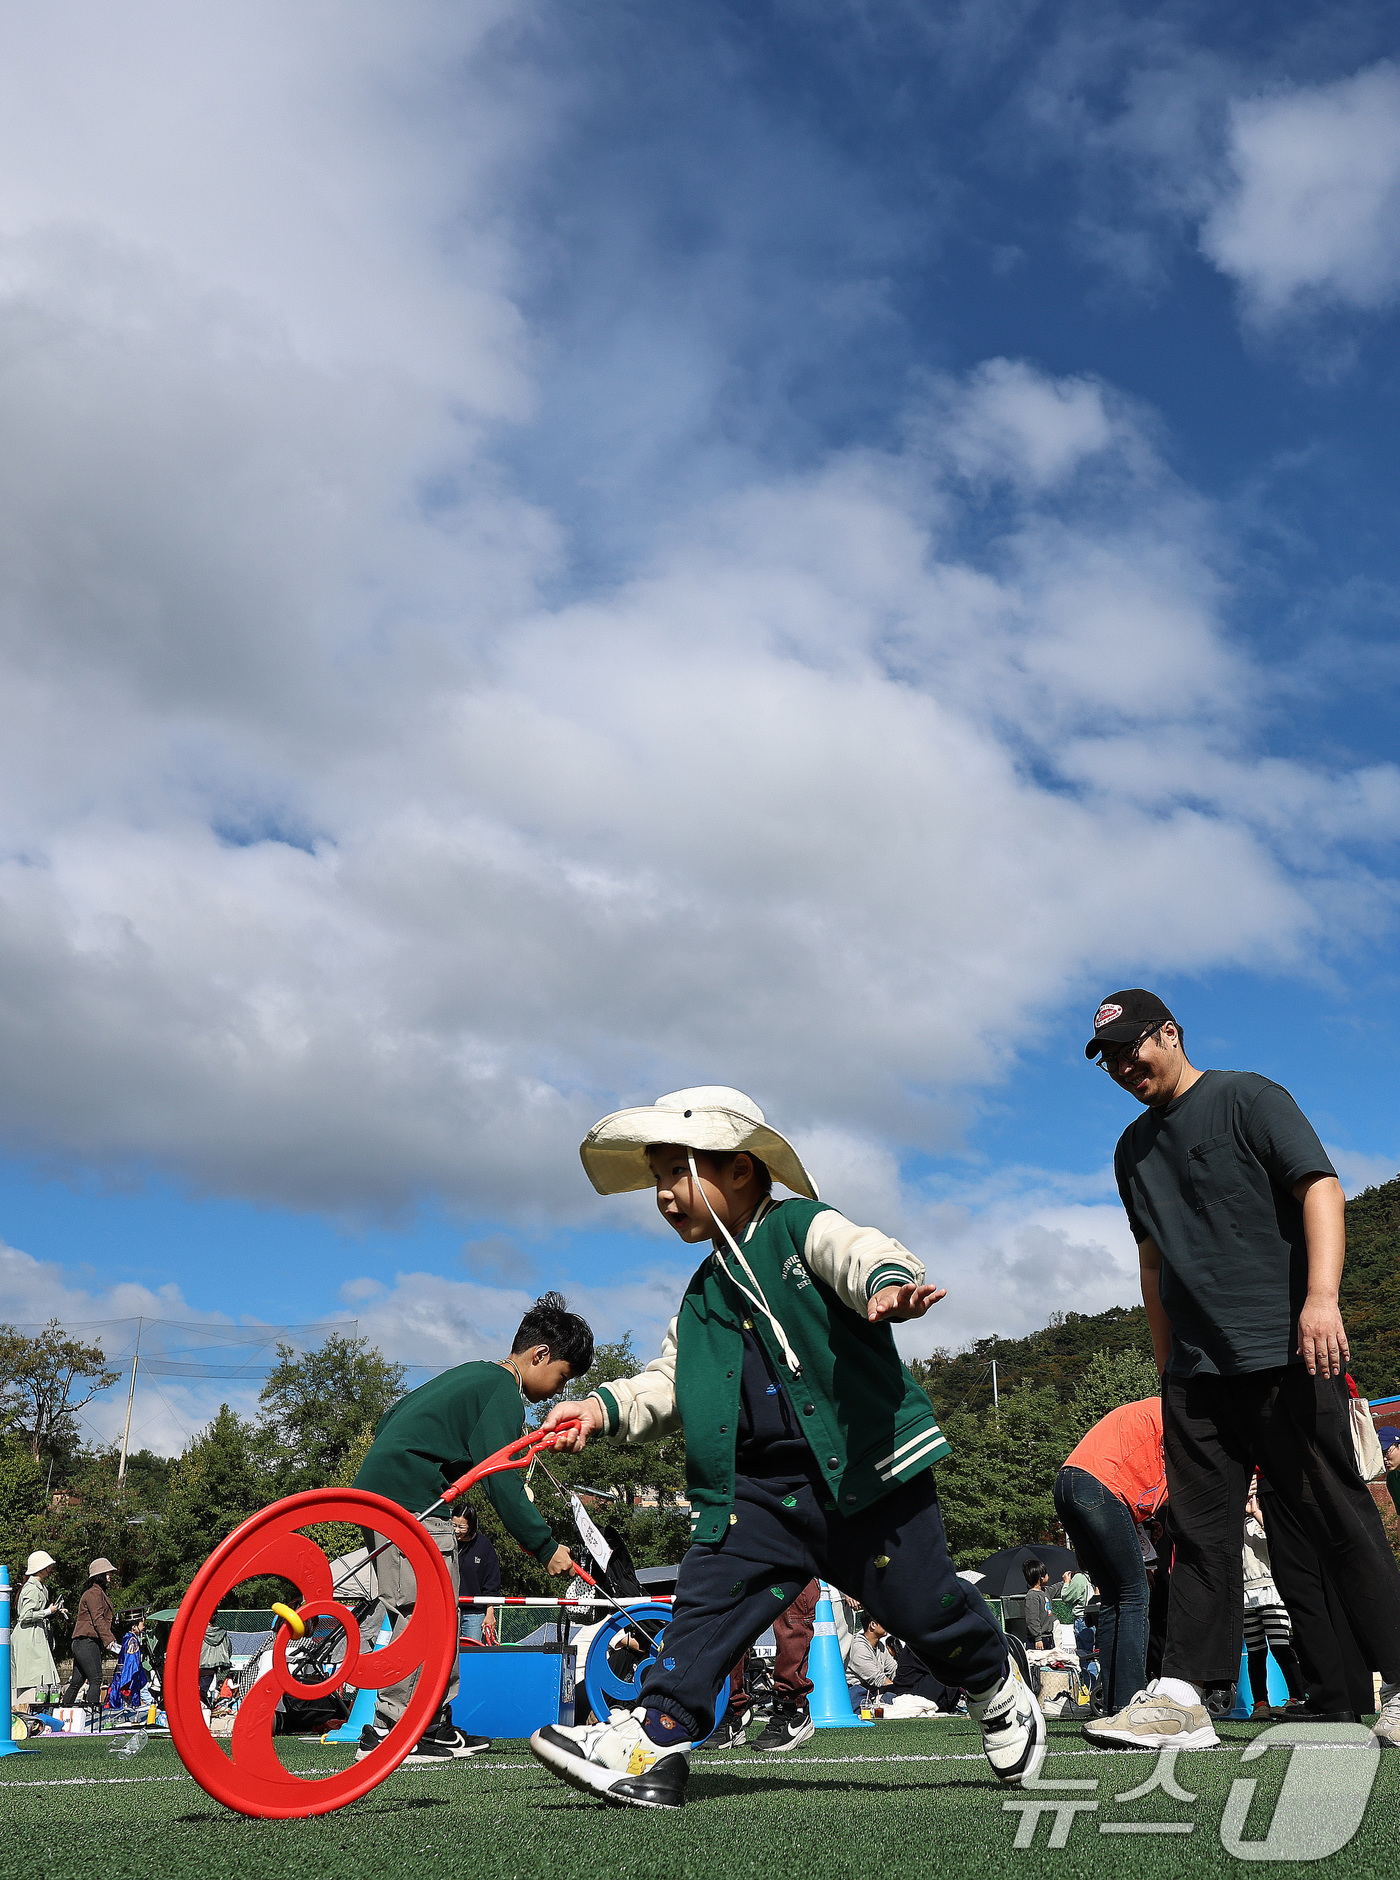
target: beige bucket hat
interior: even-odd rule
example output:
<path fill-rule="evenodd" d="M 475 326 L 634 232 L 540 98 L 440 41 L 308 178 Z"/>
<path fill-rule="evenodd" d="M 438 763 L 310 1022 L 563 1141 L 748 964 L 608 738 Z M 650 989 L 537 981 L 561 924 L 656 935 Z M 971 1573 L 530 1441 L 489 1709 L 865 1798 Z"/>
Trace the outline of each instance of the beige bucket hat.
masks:
<path fill-rule="evenodd" d="M 29 1554 L 26 1565 L 26 1574 L 32 1575 L 56 1564 L 54 1557 L 42 1550 L 37 1550 Z"/>
<path fill-rule="evenodd" d="M 94 1560 L 89 1564 L 88 1574 L 90 1578 L 106 1573 L 116 1573 L 117 1569 L 112 1562 L 104 1556 Z"/>
<path fill-rule="evenodd" d="M 648 1106 L 626 1109 L 607 1115 L 590 1130 L 579 1150 L 584 1168 L 598 1193 L 615 1194 L 654 1187 L 654 1178 L 646 1159 L 648 1145 L 671 1142 L 701 1152 L 726 1153 L 747 1152 L 763 1160 L 775 1180 L 808 1199 L 820 1199 L 817 1188 L 789 1141 L 766 1124 L 762 1110 L 744 1093 L 725 1086 L 701 1086 L 666 1094 Z"/>

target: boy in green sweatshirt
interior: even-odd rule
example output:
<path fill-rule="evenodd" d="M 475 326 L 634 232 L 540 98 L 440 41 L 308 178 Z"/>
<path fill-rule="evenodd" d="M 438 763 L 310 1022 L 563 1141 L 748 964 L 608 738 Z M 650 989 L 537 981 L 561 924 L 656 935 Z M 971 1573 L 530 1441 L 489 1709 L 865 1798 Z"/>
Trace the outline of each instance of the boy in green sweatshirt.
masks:
<path fill-rule="evenodd" d="M 449 1485 L 477 1463 L 522 1436 L 527 1404 L 544 1402 L 593 1365 L 592 1331 L 557 1292 L 540 1298 L 522 1320 L 509 1356 L 495 1362 L 470 1362 L 446 1371 L 402 1398 L 386 1412 L 352 1486 L 384 1496 L 414 1514 L 433 1505 Z M 572 1569 L 568 1547 L 558 1543 L 526 1494 L 519 1474 L 503 1473 L 486 1478 L 486 1490 L 509 1533 L 555 1577 Z M 489 1739 L 465 1737 L 451 1722 L 450 1706 L 459 1686 L 455 1655 L 446 1701 L 437 1722 L 406 1760 L 423 1764 L 468 1755 L 489 1746 Z M 398 1634 L 417 1602 L 414 1571 L 397 1547 L 388 1546 L 375 1561 L 378 1591 Z M 356 1759 L 370 1755 L 407 1707 L 418 1673 L 377 1695 L 376 1726 L 365 1726 Z M 455 1592 L 459 1587 L 457 1544 L 449 1509 L 422 1521 L 448 1564 Z M 366 1544 L 372 1552 L 384 1546 L 384 1537 L 365 1530 Z"/>
<path fill-rule="evenodd" d="M 742 1092 L 704 1086 L 602 1119 L 582 1144 L 583 1165 L 600 1193 L 654 1187 L 662 1215 L 685 1242 L 713 1241 L 713 1250 L 692 1278 L 658 1357 L 641 1373 L 552 1412 L 545 1427 L 582 1418 L 561 1445 L 579 1450 L 593 1434 L 639 1443 L 685 1428 L 692 1533 L 661 1655 L 647 1671 L 637 1708 L 590 1727 L 544 1727 L 530 1739 L 536 1757 L 577 1788 L 638 1807 L 678 1807 L 684 1803 L 690 1748 L 712 1728 L 716 1693 L 730 1667 L 815 1576 L 836 1584 L 914 1649 L 942 1682 L 965 1690 L 995 1775 L 1013 1787 L 1038 1773 L 1045 1746 L 1045 1722 L 984 1599 L 953 1570 L 930 1466 L 949 1451 L 928 1397 L 898 1358 L 889 1323 L 920 1317 L 943 1296 L 908 1249 L 875 1230 L 858 1227 L 822 1202 L 794 1150 Z M 802 1198 L 773 1200 L 775 1176 Z"/>

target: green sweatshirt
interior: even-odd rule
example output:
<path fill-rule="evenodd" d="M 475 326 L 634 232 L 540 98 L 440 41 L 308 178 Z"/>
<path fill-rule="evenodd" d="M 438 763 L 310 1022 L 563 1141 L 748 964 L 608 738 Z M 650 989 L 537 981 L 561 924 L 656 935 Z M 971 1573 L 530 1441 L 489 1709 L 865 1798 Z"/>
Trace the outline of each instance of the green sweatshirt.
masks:
<path fill-rule="evenodd" d="M 450 1369 L 403 1397 L 384 1416 L 352 1486 L 382 1495 L 415 1514 L 427 1509 L 450 1483 L 491 1454 L 517 1439 L 525 1429 L 524 1404 L 517 1381 L 512 1372 L 492 1362 L 472 1362 Z M 521 1476 L 511 1472 L 486 1478 L 485 1489 L 510 1534 L 544 1564 L 559 1545 L 525 1493 Z"/>

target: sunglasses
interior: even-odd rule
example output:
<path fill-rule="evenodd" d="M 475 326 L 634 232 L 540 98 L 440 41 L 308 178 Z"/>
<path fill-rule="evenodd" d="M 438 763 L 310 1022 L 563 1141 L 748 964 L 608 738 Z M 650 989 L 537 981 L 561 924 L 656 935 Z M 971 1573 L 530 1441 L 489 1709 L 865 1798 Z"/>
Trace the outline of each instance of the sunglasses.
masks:
<path fill-rule="evenodd" d="M 1115 1045 L 1105 1046 L 1101 1049 L 1098 1060 L 1098 1067 L 1108 1075 L 1136 1059 L 1144 1043 L 1160 1031 L 1165 1020 L 1146 1027 L 1131 1045 Z"/>

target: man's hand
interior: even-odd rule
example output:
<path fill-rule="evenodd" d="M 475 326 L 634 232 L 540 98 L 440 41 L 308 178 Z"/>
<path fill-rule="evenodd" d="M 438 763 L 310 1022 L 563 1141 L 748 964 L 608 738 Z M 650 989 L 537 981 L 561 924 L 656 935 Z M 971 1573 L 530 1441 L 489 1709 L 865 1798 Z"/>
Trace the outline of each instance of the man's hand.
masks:
<path fill-rule="evenodd" d="M 1335 1377 L 1343 1375 L 1349 1355 L 1349 1347 L 1336 1297 L 1315 1299 L 1310 1293 L 1299 1315 L 1298 1350 L 1310 1375 Z"/>
<path fill-rule="evenodd" d="M 564 1452 L 582 1452 L 589 1436 L 604 1430 L 605 1418 L 601 1405 L 596 1398 L 589 1397 L 582 1400 L 567 1401 L 556 1404 L 539 1427 L 545 1431 L 557 1428 L 563 1424 L 574 1423 L 576 1428 L 564 1432 L 557 1447 Z"/>
<path fill-rule="evenodd" d="M 548 1573 L 555 1577 L 574 1572 L 575 1568 L 568 1546 L 561 1544 L 545 1565 Z"/>
<path fill-rule="evenodd" d="M 1337 1301 L 1345 1257 L 1345 1196 L 1336 1176 L 1307 1175 L 1294 1184 L 1293 1193 L 1301 1203 L 1308 1264 L 1308 1291 L 1299 1319 L 1297 1348 L 1310 1375 L 1342 1376 L 1350 1352 Z"/>
<path fill-rule="evenodd" d="M 878 1290 L 869 1300 L 867 1314 L 869 1322 L 876 1323 L 887 1320 L 906 1321 L 924 1316 L 931 1307 L 946 1296 L 946 1289 L 931 1284 L 917 1285 L 911 1284 L 891 1285 Z"/>

